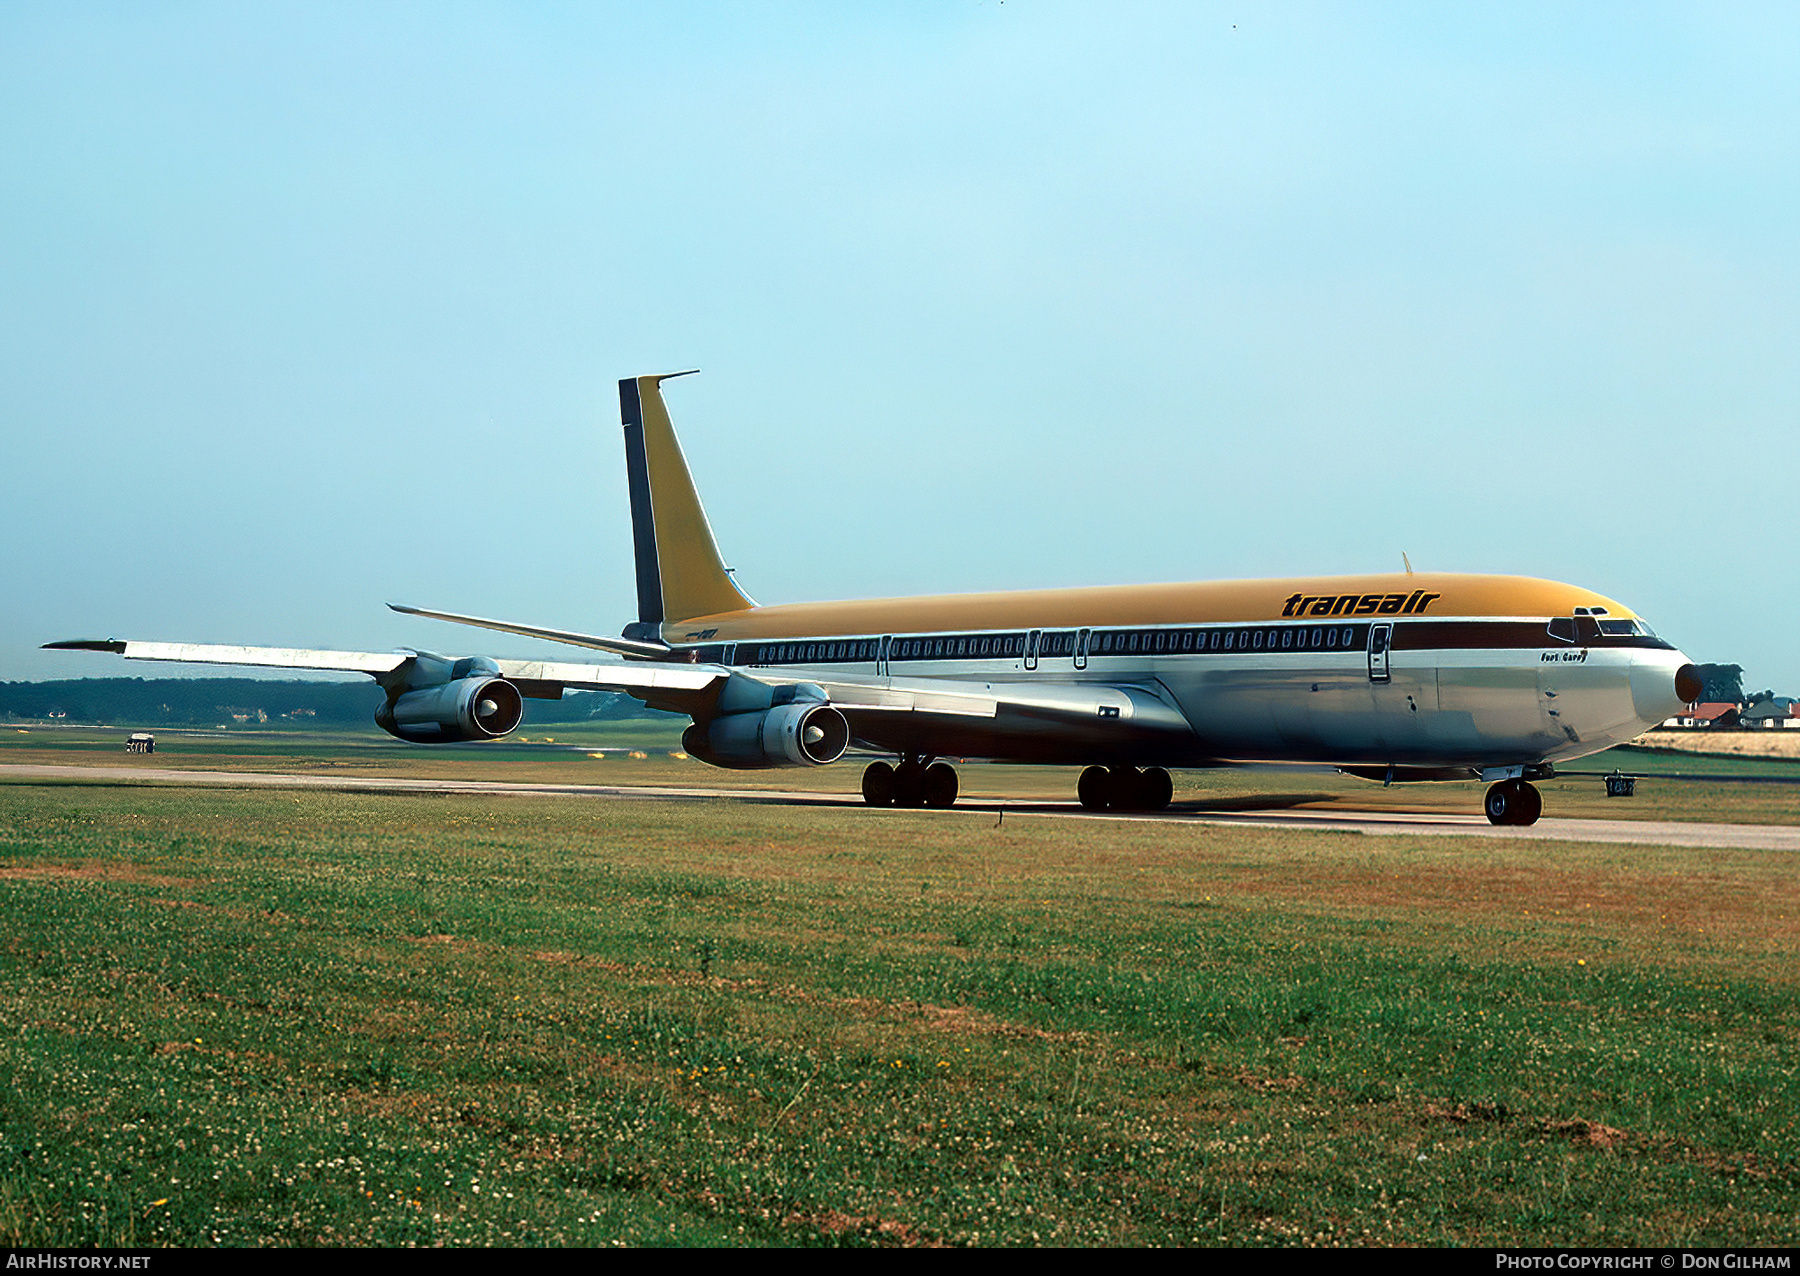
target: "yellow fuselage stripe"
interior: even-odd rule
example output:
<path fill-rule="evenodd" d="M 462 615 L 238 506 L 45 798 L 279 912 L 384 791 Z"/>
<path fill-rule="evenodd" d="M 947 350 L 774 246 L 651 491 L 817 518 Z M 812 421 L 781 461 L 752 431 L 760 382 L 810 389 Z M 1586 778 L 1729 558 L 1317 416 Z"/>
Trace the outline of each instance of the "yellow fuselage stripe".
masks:
<path fill-rule="evenodd" d="M 1551 617 L 1572 615 L 1576 607 L 1603 608 L 1609 618 L 1632 619 L 1636 613 L 1604 595 L 1558 582 L 1522 577 L 1422 573 L 1102 587 L 772 605 L 666 622 L 662 634 L 671 643 L 791 638 L 1171 625 L 1261 623 L 1321 618 L 1399 619 L 1409 615 L 1436 617 Z"/>

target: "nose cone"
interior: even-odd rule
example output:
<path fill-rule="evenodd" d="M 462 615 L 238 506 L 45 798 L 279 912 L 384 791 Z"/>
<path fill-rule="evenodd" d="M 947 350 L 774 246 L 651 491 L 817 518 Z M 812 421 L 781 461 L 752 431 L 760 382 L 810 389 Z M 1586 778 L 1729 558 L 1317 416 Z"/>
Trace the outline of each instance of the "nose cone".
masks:
<path fill-rule="evenodd" d="M 1698 668 L 1680 652 L 1657 652 L 1653 657 L 1634 663 L 1631 674 L 1631 686 L 1634 708 L 1637 716 L 1648 728 L 1680 713 L 1699 698 L 1703 684 Z"/>

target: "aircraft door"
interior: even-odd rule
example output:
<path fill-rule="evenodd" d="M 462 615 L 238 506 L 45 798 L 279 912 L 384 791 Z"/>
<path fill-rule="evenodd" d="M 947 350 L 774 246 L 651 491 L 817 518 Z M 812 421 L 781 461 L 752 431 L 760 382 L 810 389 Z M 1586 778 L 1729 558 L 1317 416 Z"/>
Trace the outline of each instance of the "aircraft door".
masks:
<path fill-rule="evenodd" d="M 1038 657 L 1041 631 L 1034 630 L 1029 632 L 1026 641 L 1024 659 L 1024 668 L 1028 671 L 1036 670 L 1038 663 Z"/>
<path fill-rule="evenodd" d="M 887 676 L 889 672 L 889 663 L 891 636 L 883 636 L 879 641 L 878 647 L 876 672 L 878 676 Z"/>
<path fill-rule="evenodd" d="M 1390 681 L 1390 651 L 1393 626 L 1390 622 L 1371 625 L 1368 646 L 1368 675 L 1371 683 L 1386 683 Z"/>
<path fill-rule="evenodd" d="M 1090 631 L 1082 628 L 1078 633 L 1076 640 L 1074 659 L 1073 663 L 1076 670 L 1085 670 L 1087 666 L 1088 650 Z"/>

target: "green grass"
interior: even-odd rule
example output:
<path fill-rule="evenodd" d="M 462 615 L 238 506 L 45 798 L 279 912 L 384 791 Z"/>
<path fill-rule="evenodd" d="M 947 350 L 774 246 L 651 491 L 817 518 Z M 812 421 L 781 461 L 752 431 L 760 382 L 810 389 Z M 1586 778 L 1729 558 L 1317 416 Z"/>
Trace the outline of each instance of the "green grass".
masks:
<path fill-rule="evenodd" d="M 1800 1142 L 1794 949 L 1800 901 L 1791 855 L 1289 832 L 949 813 L 553 798 L 513 800 L 0 784 L 0 1068 L 0 1244 L 1348 1244 L 1792 1244 Z"/>

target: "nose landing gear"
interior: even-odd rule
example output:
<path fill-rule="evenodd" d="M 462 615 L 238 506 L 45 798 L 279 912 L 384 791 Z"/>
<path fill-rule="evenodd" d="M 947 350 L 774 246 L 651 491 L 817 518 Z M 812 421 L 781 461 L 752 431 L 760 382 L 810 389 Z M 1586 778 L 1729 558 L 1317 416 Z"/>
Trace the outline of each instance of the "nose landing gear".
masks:
<path fill-rule="evenodd" d="M 1520 779 L 1511 779 L 1494 784 L 1487 792 L 1484 804 L 1485 815 L 1493 825 L 1529 826 L 1537 821 L 1542 811 L 1542 799 L 1537 789 L 1530 783 Z"/>

